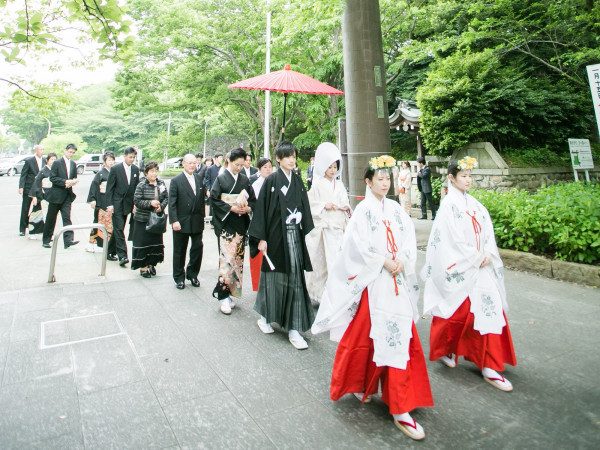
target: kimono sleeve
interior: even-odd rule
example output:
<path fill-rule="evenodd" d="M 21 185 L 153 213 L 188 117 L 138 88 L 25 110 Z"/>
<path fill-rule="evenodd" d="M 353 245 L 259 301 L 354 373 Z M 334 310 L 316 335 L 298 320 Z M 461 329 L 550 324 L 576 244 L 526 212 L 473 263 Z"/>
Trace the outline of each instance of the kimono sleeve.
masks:
<path fill-rule="evenodd" d="M 215 219 L 222 223 L 226 218 L 230 212 L 231 206 L 222 200 L 221 199 L 221 194 L 225 191 L 224 186 L 222 186 L 223 177 L 217 177 L 212 187 L 210 196 L 213 210 L 213 215 Z"/>
<path fill-rule="evenodd" d="M 248 235 L 258 240 L 267 240 L 268 219 L 267 215 L 268 207 L 268 203 L 271 196 L 271 188 L 273 184 L 271 179 L 267 178 L 263 184 L 259 195 L 254 204 L 252 220 L 248 230 Z"/>
<path fill-rule="evenodd" d="M 93 201 L 97 201 L 97 197 L 99 193 L 99 188 L 102 177 L 102 176 L 101 172 L 98 172 L 94 177 L 90 185 L 87 201 L 87 203 L 89 203 Z"/>

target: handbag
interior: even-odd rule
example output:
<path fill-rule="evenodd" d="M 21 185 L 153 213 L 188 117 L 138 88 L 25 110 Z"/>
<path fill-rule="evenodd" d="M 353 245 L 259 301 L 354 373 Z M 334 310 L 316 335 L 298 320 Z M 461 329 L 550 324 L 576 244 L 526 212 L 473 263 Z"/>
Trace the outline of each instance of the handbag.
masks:
<path fill-rule="evenodd" d="M 216 285 L 213 291 L 212 296 L 218 300 L 223 300 L 229 296 L 231 292 L 227 284 L 222 276 L 220 276 Z"/>
<path fill-rule="evenodd" d="M 150 213 L 149 219 L 145 229 L 147 232 L 155 234 L 162 234 L 166 232 L 167 224 L 167 214 L 163 212 L 157 213 L 154 209 Z M 159 201 L 158 195 L 157 188 L 155 188 L 155 199 Z"/>

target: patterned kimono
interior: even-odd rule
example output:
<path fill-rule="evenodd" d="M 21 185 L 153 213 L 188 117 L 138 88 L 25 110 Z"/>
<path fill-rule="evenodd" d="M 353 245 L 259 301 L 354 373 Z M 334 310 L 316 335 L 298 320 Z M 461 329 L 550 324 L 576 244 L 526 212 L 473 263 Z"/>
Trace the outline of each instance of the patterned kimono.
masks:
<path fill-rule="evenodd" d="M 340 341 L 334 363 L 330 396 L 335 401 L 347 393 L 364 392 L 366 396 L 378 392 L 379 382 L 382 381 L 382 399 L 389 407 L 391 414 L 402 414 L 418 407 L 434 406 L 424 356 L 415 326 L 419 291 L 415 269 L 417 253 L 414 225 L 398 203 L 389 199 L 378 200 L 369 191 L 365 199 L 358 205 L 349 222 L 343 241 L 341 252 L 330 273 L 318 312 L 311 332 L 315 334 L 330 330 L 331 340 Z M 386 257 L 403 262 L 404 270 L 394 278 L 384 267 Z"/>
<path fill-rule="evenodd" d="M 106 187 L 108 179 L 109 171 L 106 167 L 103 167 L 94 177 L 89 190 L 87 202 L 96 201 L 96 206 L 94 212 L 94 223 L 98 223 L 102 224 L 106 227 L 107 237 L 103 236 L 102 230 L 98 229 L 92 229 L 90 234 L 89 243 L 95 243 L 98 247 L 102 247 L 104 241 L 108 242 L 111 237 L 113 228 L 112 223 L 112 215 L 106 212 Z"/>
<path fill-rule="evenodd" d="M 229 170 L 225 169 L 216 179 L 211 190 L 211 200 L 213 211 L 213 222 L 216 234 L 219 240 L 219 276 L 227 284 L 232 297 L 241 298 L 242 292 L 243 270 L 245 251 L 245 237 L 250 221 L 248 214 L 239 215 L 230 211 L 232 205 L 236 203 L 240 195 L 246 198 L 251 209 L 255 202 L 254 192 L 245 173 L 239 172 L 236 179 Z"/>
<path fill-rule="evenodd" d="M 421 272 L 421 277 L 425 281 L 424 302 L 424 313 L 433 315 L 430 343 L 430 360 L 436 360 L 443 356 L 451 354 L 462 355 L 480 368 L 486 367 L 502 371 L 505 363 L 516 365 L 516 359 L 505 313 L 508 309 L 504 284 L 504 270 L 495 240 L 493 224 L 486 208 L 469 194 L 463 193 L 450 183 L 448 193 L 441 204 L 430 234 L 426 256 L 426 263 Z M 492 261 L 483 268 L 479 267 L 487 255 Z"/>

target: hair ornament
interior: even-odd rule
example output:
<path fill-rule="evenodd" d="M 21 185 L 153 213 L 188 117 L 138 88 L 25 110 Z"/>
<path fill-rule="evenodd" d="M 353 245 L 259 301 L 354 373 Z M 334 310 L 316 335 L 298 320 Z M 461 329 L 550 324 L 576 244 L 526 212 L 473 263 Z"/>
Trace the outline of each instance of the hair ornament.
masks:
<path fill-rule="evenodd" d="M 383 155 L 378 157 L 373 157 L 369 162 L 369 167 L 373 170 L 383 170 L 393 168 L 396 164 L 396 160 L 392 156 L 388 155 Z"/>
<path fill-rule="evenodd" d="M 464 158 L 459 160 L 457 166 L 461 171 L 466 170 L 471 170 L 478 167 L 478 163 L 475 157 L 465 156 Z"/>

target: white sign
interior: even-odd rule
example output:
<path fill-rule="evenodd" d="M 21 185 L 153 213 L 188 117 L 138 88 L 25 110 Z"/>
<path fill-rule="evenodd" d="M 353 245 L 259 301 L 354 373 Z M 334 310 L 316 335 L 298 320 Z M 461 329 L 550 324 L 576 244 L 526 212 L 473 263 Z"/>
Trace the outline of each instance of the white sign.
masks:
<path fill-rule="evenodd" d="M 595 65 L 591 65 L 586 67 L 588 75 L 589 82 L 591 90 L 592 97 L 598 129 L 600 130 L 600 63 Z"/>
<path fill-rule="evenodd" d="M 590 144 L 589 139 L 568 139 L 573 169 L 578 170 L 593 169 L 594 167 Z"/>

